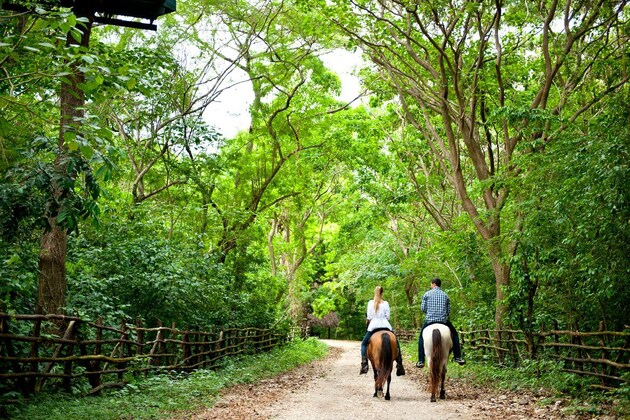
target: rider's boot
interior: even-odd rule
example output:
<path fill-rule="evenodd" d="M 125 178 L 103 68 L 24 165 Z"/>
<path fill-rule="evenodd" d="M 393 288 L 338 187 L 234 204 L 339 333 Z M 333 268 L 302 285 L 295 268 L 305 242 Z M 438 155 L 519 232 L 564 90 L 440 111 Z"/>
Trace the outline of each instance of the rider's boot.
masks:
<path fill-rule="evenodd" d="M 368 371 L 368 362 L 367 358 L 363 358 L 361 362 L 361 367 L 360 374 L 366 374 Z"/>

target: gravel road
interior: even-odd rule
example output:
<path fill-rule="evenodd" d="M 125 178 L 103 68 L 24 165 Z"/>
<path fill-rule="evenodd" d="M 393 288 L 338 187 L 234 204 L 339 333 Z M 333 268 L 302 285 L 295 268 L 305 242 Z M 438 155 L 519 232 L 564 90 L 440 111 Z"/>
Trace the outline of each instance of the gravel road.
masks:
<path fill-rule="evenodd" d="M 329 346 L 343 350 L 341 354 L 332 364 L 325 374 L 307 383 L 303 388 L 272 404 L 266 412 L 269 418 L 290 420 L 301 419 L 339 419 L 356 420 L 392 418 L 402 420 L 435 419 L 451 419 L 472 418 L 473 414 L 462 399 L 448 389 L 447 381 L 447 398 L 434 403 L 429 402 L 430 395 L 426 390 L 426 376 L 408 375 L 399 377 L 393 376 L 390 389 L 391 400 L 387 401 L 383 398 L 372 398 L 374 390 L 373 371 L 365 375 L 359 375 L 359 341 L 346 341 L 324 340 Z M 417 369 L 406 363 L 406 369 Z"/>
<path fill-rule="evenodd" d="M 360 360 L 360 341 L 321 340 L 330 346 L 330 354 L 325 358 L 255 384 L 240 385 L 229 389 L 222 393 L 214 407 L 195 413 L 181 413 L 173 419 L 232 419 L 351 420 L 381 419 L 390 418 L 401 420 L 444 419 L 492 419 L 496 418 L 478 405 L 477 390 L 460 390 L 456 384 L 450 389 L 447 374 L 446 399 L 431 403 L 429 394 L 426 390 L 427 382 L 426 369 L 417 369 L 412 365 L 410 357 L 404 357 L 407 375 L 399 377 L 393 376 L 390 390 L 391 400 L 387 401 L 383 398 L 373 398 L 374 384 L 372 369 L 365 375 L 358 375 Z M 519 415 L 511 418 L 528 419 L 532 417 Z"/>
<path fill-rule="evenodd" d="M 427 369 L 416 369 L 412 362 L 415 356 L 402 354 L 407 374 L 401 377 L 393 376 L 390 390 L 391 400 L 387 401 L 382 398 L 373 398 L 374 389 L 373 372 L 363 375 L 358 374 L 360 362 L 359 341 L 321 340 L 330 346 L 329 356 L 253 384 L 244 384 L 232 387 L 223 391 L 212 408 L 191 412 L 172 413 L 171 419 L 287 420 L 359 420 L 374 419 L 421 420 L 429 419 L 520 420 L 554 420 L 558 419 L 585 420 L 618 420 L 615 415 L 563 414 L 563 406 L 568 402 L 563 399 L 546 394 L 542 388 L 538 391 L 496 389 L 458 378 L 450 378 L 447 373 L 446 399 L 431 403 L 427 387 Z M 608 407 L 601 412 L 611 412 L 612 408 Z"/>

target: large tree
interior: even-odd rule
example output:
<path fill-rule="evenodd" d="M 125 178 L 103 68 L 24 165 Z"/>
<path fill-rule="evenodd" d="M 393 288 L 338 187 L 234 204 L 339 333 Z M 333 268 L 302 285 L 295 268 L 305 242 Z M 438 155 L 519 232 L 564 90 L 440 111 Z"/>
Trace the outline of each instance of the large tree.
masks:
<path fill-rule="evenodd" d="M 510 180 L 520 175 L 519 156 L 537 151 L 556 139 L 560 133 L 580 118 L 597 112 L 602 98 L 624 85 L 630 76 L 619 68 L 625 49 L 623 39 L 623 17 L 625 1 L 493 1 L 464 1 L 442 0 L 418 1 L 389 0 L 339 2 L 332 17 L 363 49 L 376 66 L 381 77 L 393 89 L 406 117 L 430 148 L 438 163 L 436 169 L 456 192 L 464 209 L 486 244 L 496 280 L 496 327 L 502 327 L 507 311 L 506 290 L 510 282 L 511 259 L 518 243 L 505 231 L 522 229 L 520 215 L 506 212 L 510 194 Z M 440 212 L 432 213 L 437 223 L 442 223 Z"/>

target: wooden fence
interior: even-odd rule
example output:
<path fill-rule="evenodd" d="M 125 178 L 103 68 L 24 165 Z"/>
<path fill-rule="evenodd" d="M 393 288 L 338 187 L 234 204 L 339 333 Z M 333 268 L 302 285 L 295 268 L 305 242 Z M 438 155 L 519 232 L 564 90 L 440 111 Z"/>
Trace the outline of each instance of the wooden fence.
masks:
<path fill-rule="evenodd" d="M 175 326 L 146 328 L 139 322 L 132 324 L 122 322 L 119 327 L 103 326 L 102 321 L 90 322 L 78 318 L 58 315 L 12 315 L 0 313 L 0 391 L 18 390 L 27 395 L 39 392 L 46 383 L 53 382 L 60 383 L 66 390 L 70 390 L 72 381 L 88 379 L 91 394 L 98 394 L 103 388 L 124 385 L 124 373 L 146 373 L 150 371 L 187 370 L 217 367 L 222 359 L 239 354 L 250 354 L 268 350 L 288 339 L 288 334 L 268 329 L 250 328 L 225 328 L 200 331 L 178 330 Z"/>
<path fill-rule="evenodd" d="M 562 361 L 562 371 L 598 378 L 600 383 L 592 386 L 607 389 L 611 389 L 619 386 L 625 381 L 622 374 L 630 372 L 630 332 L 605 331 L 602 323 L 600 323 L 599 331 L 587 332 L 559 330 L 556 323 L 550 331 L 546 331 L 543 325 L 539 331 L 526 332 L 521 330 L 497 330 L 484 328 L 460 332 L 463 347 L 467 353 L 471 351 L 482 359 L 517 365 L 525 359 L 534 360 L 544 359 Z"/>
<path fill-rule="evenodd" d="M 622 375 L 630 373 L 630 333 L 627 328 L 624 332 L 605 331 L 602 322 L 598 331 L 587 332 L 559 330 L 557 324 L 548 332 L 543 325 L 539 331 L 526 332 L 521 330 L 500 330 L 481 328 L 468 331 L 459 331 L 463 351 L 473 355 L 475 360 L 487 361 L 495 363 L 518 365 L 525 360 L 556 360 L 562 362 L 563 371 L 586 376 L 596 377 L 600 382 L 593 387 L 608 389 L 616 388 L 626 381 Z M 419 330 L 397 330 L 396 334 L 403 341 L 417 340 Z"/>

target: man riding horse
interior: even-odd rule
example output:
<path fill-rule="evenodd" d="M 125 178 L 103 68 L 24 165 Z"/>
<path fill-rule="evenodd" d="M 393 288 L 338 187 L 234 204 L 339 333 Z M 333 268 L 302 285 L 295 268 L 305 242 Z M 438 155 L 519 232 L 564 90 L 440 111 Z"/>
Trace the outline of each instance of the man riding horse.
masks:
<path fill-rule="evenodd" d="M 425 355 L 423 335 L 422 333 L 427 326 L 432 324 L 439 323 L 446 325 L 450 330 L 453 342 L 453 349 L 454 361 L 461 365 L 465 365 L 465 361 L 461 356 L 461 349 L 457 332 L 449 319 L 450 311 L 450 300 L 447 294 L 441 290 L 441 281 L 438 277 L 431 280 L 431 289 L 424 294 L 421 305 L 421 310 L 426 313 L 425 321 L 421 330 L 418 342 L 418 361 L 415 367 L 423 368 L 425 364 Z"/>

